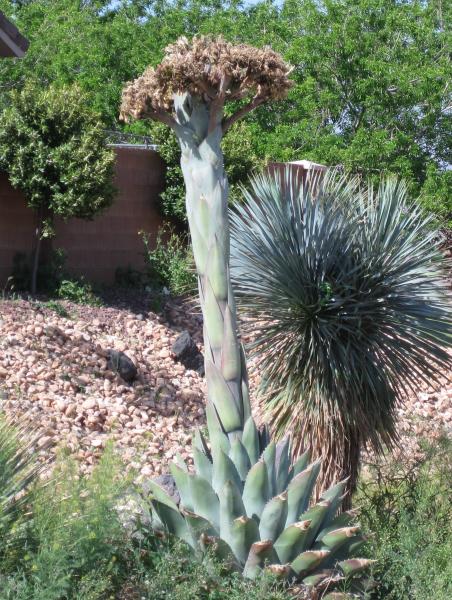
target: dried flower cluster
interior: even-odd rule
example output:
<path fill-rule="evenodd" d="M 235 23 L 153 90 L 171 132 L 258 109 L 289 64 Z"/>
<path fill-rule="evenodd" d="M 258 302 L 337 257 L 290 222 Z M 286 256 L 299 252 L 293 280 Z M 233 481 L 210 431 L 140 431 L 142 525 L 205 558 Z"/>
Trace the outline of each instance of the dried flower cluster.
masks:
<path fill-rule="evenodd" d="M 219 38 L 200 36 L 190 41 L 183 37 L 167 47 L 165 57 L 157 68 L 149 67 L 142 76 L 127 85 L 124 89 L 120 116 L 125 119 L 132 117 L 137 119 L 150 118 L 161 120 L 169 124 L 172 119 L 170 115 L 173 107 L 173 95 L 187 92 L 193 96 L 201 97 L 206 104 L 213 103 L 223 105 L 225 101 L 249 98 L 249 102 L 239 116 L 241 116 L 267 100 L 284 98 L 292 84 L 288 77 L 290 69 L 281 56 L 269 48 L 260 49 L 244 44 L 235 45 Z"/>

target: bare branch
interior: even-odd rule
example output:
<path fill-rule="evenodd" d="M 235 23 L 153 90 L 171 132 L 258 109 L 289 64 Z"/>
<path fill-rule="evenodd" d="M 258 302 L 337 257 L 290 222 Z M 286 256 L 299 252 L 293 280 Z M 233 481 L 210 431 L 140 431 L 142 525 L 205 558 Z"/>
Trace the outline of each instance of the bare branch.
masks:
<path fill-rule="evenodd" d="M 223 133 L 226 133 L 235 122 L 259 106 L 266 102 L 267 97 L 263 96 L 254 96 L 253 99 L 238 110 L 229 117 L 223 120 L 222 127 Z"/>

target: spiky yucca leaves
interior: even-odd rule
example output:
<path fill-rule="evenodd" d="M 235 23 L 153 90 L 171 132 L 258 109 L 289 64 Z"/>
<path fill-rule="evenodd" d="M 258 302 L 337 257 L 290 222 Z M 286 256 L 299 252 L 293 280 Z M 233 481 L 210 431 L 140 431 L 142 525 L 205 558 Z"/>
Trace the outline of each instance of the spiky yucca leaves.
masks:
<path fill-rule="evenodd" d="M 408 200 L 405 184 L 392 180 L 383 181 L 378 189 L 364 187 L 357 179 L 344 179 L 333 173 L 309 185 L 298 185 L 289 170 L 282 175 L 265 174 L 252 179 L 250 190 L 244 192 L 246 201 L 232 215 L 232 270 L 236 293 L 262 374 L 261 406 L 280 437 L 292 431 L 296 453 L 306 446 L 312 448 L 314 456 L 323 456 L 322 486 L 349 475 L 351 489 L 356 482 L 360 449 L 367 442 L 377 451 L 396 441 L 395 412 L 406 392 L 417 389 L 419 380 L 435 383 L 439 375 L 450 372 L 451 360 L 445 349 L 452 341 L 450 301 L 441 269 L 444 264 L 427 219 Z"/>
<path fill-rule="evenodd" d="M 29 491 L 33 482 L 37 478 L 42 467 L 34 458 L 33 448 L 36 440 L 27 427 L 10 421 L 0 414 L 0 552 L 3 552 L 10 542 L 12 530 L 15 529 L 15 538 L 18 534 L 17 527 L 25 518 L 24 509 L 29 499 Z"/>
<path fill-rule="evenodd" d="M 180 496 L 179 506 L 157 482 L 151 482 L 152 508 L 157 527 L 163 527 L 171 533 L 184 540 L 197 551 L 204 552 L 210 549 L 231 568 L 241 571 L 246 577 L 255 578 L 265 567 L 282 579 L 293 578 L 301 580 L 307 585 L 314 585 L 341 572 L 346 577 L 362 571 L 370 562 L 348 557 L 365 541 L 359 527 L 352 524 L 354 518 L 352 513 L 337 514 L 345 488 L 345 481 L 335 485 L 325 492 L 316 504 L 310 505 L 311 496 L 320 470 L 320 461 L 309 464 L 309 457 L 305 453 L 292 466 L 289 440 L 277 445 L 270 441 L 267 429 L 259 432 L 250 416 L 245 425 L 242 438 L 229 441 L 227 436 L 216 437 L 211 454 L 201 433 L 196 433 L 193 446 L 195 471 L 190 472 L 181 457 L 170 467 Z"/>

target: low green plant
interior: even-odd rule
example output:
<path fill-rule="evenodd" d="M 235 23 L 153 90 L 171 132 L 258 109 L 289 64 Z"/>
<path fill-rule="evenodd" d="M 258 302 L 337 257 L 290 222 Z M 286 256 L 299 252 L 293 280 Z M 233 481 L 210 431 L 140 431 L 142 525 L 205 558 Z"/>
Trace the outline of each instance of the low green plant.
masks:
<path fill-rule="evenodd" d="M 185 235 L 179 235 L 170 227 L 161 227 L 158 232 L 154 248 L 151 247 L 149 235 L 144 232 L 140 232 L 145 248 L 145 255 L 147 274 L 151 283 L 161 287 L 166 287 L 170 293 L 176 296 L 195 290 L 196 280 L 192 252 Z"/>
<path fill-rule="evenodd" d="M 82 277 L 78 279 L 63 279 L 59 285 L 56 293 L 59 298 L 80 304 L 96 306 L 102 305 L 102 301 L 95 293 L 91 284 Z"/>
<path fill-rule="evenodd" d="M 452 496 L 451 492 L 452 470 L 452 440 L 444 438 L 438 442 L 423 444 L 424 456 L 416 464 L 399 459 L 368 466 L 367 475 L 362 477 L 356 498 L 363 524 L 375 533 L 365 550 L 367 556 L 375 558 L 374 575 L 379 584 L 372 596 L 375 600 L 449 600 L 452 596 Z"/>

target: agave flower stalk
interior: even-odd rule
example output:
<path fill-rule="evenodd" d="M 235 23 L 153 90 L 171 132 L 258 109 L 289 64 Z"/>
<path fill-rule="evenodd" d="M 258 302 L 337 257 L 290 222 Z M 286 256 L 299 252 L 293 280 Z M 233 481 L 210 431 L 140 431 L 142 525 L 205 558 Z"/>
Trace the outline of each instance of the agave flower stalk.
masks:
<path fill-rule="evenodd" d="M 237 333 L 236 313 L 229 271 L 228 183 L 224 169 L 221 145 L 222 137 L 235 121 L 266 101 L 284 97 L 290 86 L 289 68 L 278 54 L 268 49 L 259 50 L 243 44 L 235 46 L 223 40 L 200 37 L 189 41 L 183 37 L 167 48 L 165 58 L 156 69 L 150 68 L 140 77 L 125 88 L 121 114 L 125 118 L 149 118 L 162 121 L 174 130 L 181 146 L 181 164 L 186 187 L 186 207 L 198 278 L 200 301 L 204 319 L 205 368 L 208 393 L 207 408 L 208 427 L 212 443 L 215 436 L 225 436 L 229 441 L 242 437 L 245 422 L 251 415 L 244 357 Z M 245 103 L 230 116 L 226 117 L 224 111 L 226 101 L 241 101 Z"/>

